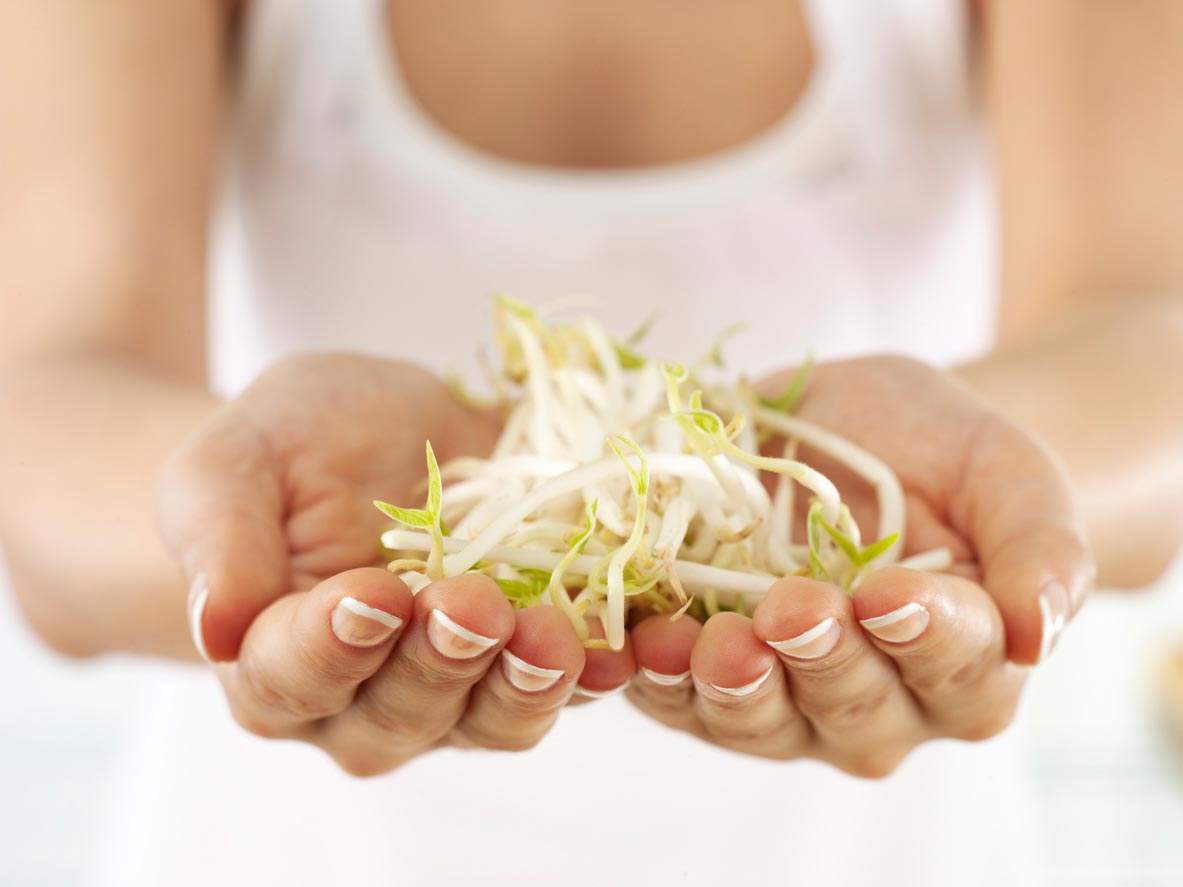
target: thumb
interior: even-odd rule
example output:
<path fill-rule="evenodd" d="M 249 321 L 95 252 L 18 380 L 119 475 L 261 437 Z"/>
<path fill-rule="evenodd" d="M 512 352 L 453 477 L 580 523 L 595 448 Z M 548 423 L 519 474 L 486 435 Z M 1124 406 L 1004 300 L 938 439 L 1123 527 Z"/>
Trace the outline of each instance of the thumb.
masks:
<path fill-rule="evenodd" d="M 289 590 L 287 545 L 283 531 L 284 506 L 280 476 L 257 430 L 226 411 L 179 449 L 164 466 L 157 489 L 157 515 L 164 541 L 182 569 L 189 586 L 188 616 L 198 653 L 211 662 L 235 661 L 246 630 L 261 611 Z"/>
<path fill-rule="evenodd" d="M 1008 659 L 1019 664 L 1035 664 L 1047 658 L 1065 624 L 1080 607 L 1096 573 L 1081 519 L 1073 502 L 1066 474 L 1050 451 L 1016 427 L 1003 423 L 985 425 L 974 444 L 973 455 L 968 464 L 964 520 L 982 565 L 984 586 L 996 601 L 1006 626 Z"/>

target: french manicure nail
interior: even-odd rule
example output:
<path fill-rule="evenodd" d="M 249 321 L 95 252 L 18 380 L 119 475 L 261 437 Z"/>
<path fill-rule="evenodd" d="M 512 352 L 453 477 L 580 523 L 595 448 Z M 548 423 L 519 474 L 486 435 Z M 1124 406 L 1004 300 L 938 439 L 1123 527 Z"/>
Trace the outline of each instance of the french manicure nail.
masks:
<path fill-rule="evenodd" d="M 924 631 L 930 620 L 930 615 L 926 608 L 916 603 L 912 602 L 881 616 L 859 621 L 861 625 L 879 639 L 890 642 L 901 643 L 912 641 Z"/>
<path fill-rule="evenodd" d="M 687 680 L 690 676 L 691 672 L 689 670 L 674 675 L 657 672 L 641 666 L 640 671 L 648 680 L 660 686 L 667 687 L 678 686 Z"/>
<path fill-rule="evenodd" d="M 821 658 L 830 652 L 836 644 L 840 635 L 840 626 L 835 618 L 829 617 L 805 632 L 792 638 L 781 641 L 768 641 L 769 645 L 778 651 L 795 658 L 807 660 Z"/>
<path fill-rule="evenodd" d="M 331 618 L 331 627 L 337 638 L 347 645 L 358 647 L 372 647 L 384 642 L 403 624 L 403 620 L 391 614 L 368 605 L 352 597 L 346 597 L 341 599 L 334 608 Z"/>
<path fill-rule="evenodd" d="M 707 684 L 711 689 L 730 696 L 737 697 L 745 697 L 754 693 L 766 682 L 777 666 L 775 662 L 767 671 L 753 681 L 739 687 L 732 688 L 724 687 L 714 684 Z"/>
<path fill-rule="evenodd" d="M 1057 581 L 1047 584 L 1038 599 L 1042 623 L 1039 663 L 1046 661 L 1055 646 L 1065 624 L 1068 605 L 1068 597 L 1064 586 Z"/>
<path fill-rule="evenodd" d="M 543 668 L 529 663 L 507 650 L 503 650 L 502 655 L 503 670 L 508 681 L 519 690 L 528 693 L 538 693 L 551 687 L 565 674 L 564 670 Z"/>
<path fill-rule="evenodd" d="M 631 681 L 628 681 L 616 687 L 605 690 L 593 690 L 585 688 L 578 684 L 575 689 L 575 693 L 580 696 L 591 699 L 601 699 L 616 695 L 624 690 Z"/>
<path fill-rule="evenodd" d="M 204 573 L 198 573 L 194 578 L 191 584 L 188 597 L 188 615 L 191 634 L 196 650 L 205 662 L 212 662 L 205 647 L 202 623 L 204 611 L 209 594 L 208 584 Z"/>
<path fill-rule="evenodd" d="M 466 660 L 477 657 L 498 643 L 498 639 L 482 636 L 458 624 L 439 609 L 431 611 L 428 619 L 427 634 L 432 645 L 440 654 L 452 659 Z"/>

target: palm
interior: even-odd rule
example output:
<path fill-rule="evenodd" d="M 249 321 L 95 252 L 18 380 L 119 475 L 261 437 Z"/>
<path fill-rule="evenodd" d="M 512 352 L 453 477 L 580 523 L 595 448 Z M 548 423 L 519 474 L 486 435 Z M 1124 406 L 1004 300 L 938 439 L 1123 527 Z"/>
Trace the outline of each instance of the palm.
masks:
<path fill-rule="evenodd" d="M 436 378 L 410 366 L 354 356 L 325 356 L 290 362 L 263 376 L 241 399 L 259 429 L 259 445 L 265 448 L 285 506 L 284 530 L 288 548 L 292 589 L 306 589 L 335 574 L 379 562 L 376 540 L 387 520 L 370 504 L 376 497 L 401 502 L 415 499 L 424 473 L 423 443 L 429 437 L 445 458 L 486 445 L 489 431 L 474 417 L 464 423 L 465 434 L 454 434 L 465 413 Z"/>
<path fill-rule="evenodd" d="M 906 500 L 905 556 L 940 547 L 949 547 L 959 565 L 959 572 L 977 574 L 967 503 L 973 500 L 974 486 L 984 479 L 975 472 L 986 436 L 1011 429 L 948 376 L 924 365 L 897 358 L 868 358 L 819 367 L 796 413 L 799 417 L 833 431 L 872 453 L 888 465 L 900 480 Z M 873 532 L 876 522 L 876 501 L 870 486 L 832 459 L 805 448 L 800 457 L 833 479 L 867 535 Z M 1022 470 L 1021 453 L 1014 453 L 1014 465 L 996 464 L 992 471 Z M 775 391 L 778 379 L 769 379 L 766 386 Z"/>
<path fill-rule="evenodd" d="M 434 375 L 410 365 L 360 356 L 322 355 L 286 360 L 265 372 L 186 447 L 164 475 L 161 492 L 165 537 L 180 539 L 200 527 L 204 544 L 180 556 L 191 574 L 200 569 L 193 562 L 214 559 L 228 576 L 207 576 L 208 581 L 229 584 L 232 591 L 207 618 L 207 643 L 215 656 L 231 659 L 248 624 L 261 609 L 281 595 L 309 588 L 338 573 L 379 562 L 377 540 L 385 519 L 370 503 L 376 498 L 411 502 L 425 473 L 423 442 L 429 438 L 443 458 L 484 451 L 497 433 L 493 422 L 460 405 Z"/>

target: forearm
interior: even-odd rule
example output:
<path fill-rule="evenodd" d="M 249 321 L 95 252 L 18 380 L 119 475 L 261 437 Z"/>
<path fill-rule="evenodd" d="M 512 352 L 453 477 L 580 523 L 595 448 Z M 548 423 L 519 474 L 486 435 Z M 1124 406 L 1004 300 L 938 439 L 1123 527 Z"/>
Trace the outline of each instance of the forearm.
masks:
<path fill-rule="evenodd" d="M 74 656 L 121 650 L 184 657 L 193 656 L 185 619 L 185 590 L 157 535 L 154 524 L 153 492 L 156 476 L 167 454 L 217 406 L 213 398 L 198 386 L 169 378 L 144 363 L 115 355 L 72 355 L 23 361 L 0 372 L 0 439 L 0 534 L 15 593 L 29 621 L 51 645 Z"/>
<path fill-rule="evenodd" d="M 1183 540 L 1183 398 L 1178 387 L 1183 377 L 1183 301 L 1166 299 L 1113 305 L 1067 318 L 961 369 L 958 374 L 990 402 L 1039 435 L 1057 451 L 1068 469 L 1086 518 L 1099 566 L 1100 585 L 1133 588 L 1154 581 L 1170 562 Z"/>

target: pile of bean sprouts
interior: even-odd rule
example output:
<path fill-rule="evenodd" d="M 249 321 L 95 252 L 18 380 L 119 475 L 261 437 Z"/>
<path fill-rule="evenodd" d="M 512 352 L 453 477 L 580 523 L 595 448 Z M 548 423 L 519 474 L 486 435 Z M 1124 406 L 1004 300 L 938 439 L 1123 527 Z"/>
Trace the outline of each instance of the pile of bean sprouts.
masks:
<path fill-rule="evenodd" d="M 838 436 L 791 414 L 807 384 L 811 364 L 807 360 L 778 399 L 762 399 L 745 384 L 706 387 L 698 378 L 708 364 L 721 364 L 718 346 L 694 366 L 648 360 L 635 351 L 648 325 L 621 343 L 592 318 L 548 326 L 529 305 L 498 295 L 493 307 L 504 365 L 499 401 L 506 414 L 503 431 L 489 458 L 459 458 L 439 467 L 427 441 L 428 489 L 424 508 L 401 508 L 381 501 L 374 504 L 401 526 L 381 534 L 390 565 L 416 592 L 431 581 L 472 571 L 490 575 L 515 607 L 554 606 L 564 611 L 586 646 L 622 649 L 630 610 L 708 616 L 724 608 L 748 613 L 778 577 L 798 575 L 832 582 L 852 592 L 870 571 L 902 561 L 905 501 L 897 477 L 880 459 Z M 827 455 L 869 483 L 877 496 L 878 525 L 870 545 L 830 479 L 794 457 L 800 444 Z M 902 563 L 921 569 L 943 569 L 950 561 L 949 551 L 940 549 L 913 556 Z M 793 539 L 795 499 L 808 493 L 804 538 Z M 590 637 L 588 623 L 599 619 L 605 638 Z M 761 444 L 777 440 L 779 455 L 762 455 Z"/>

